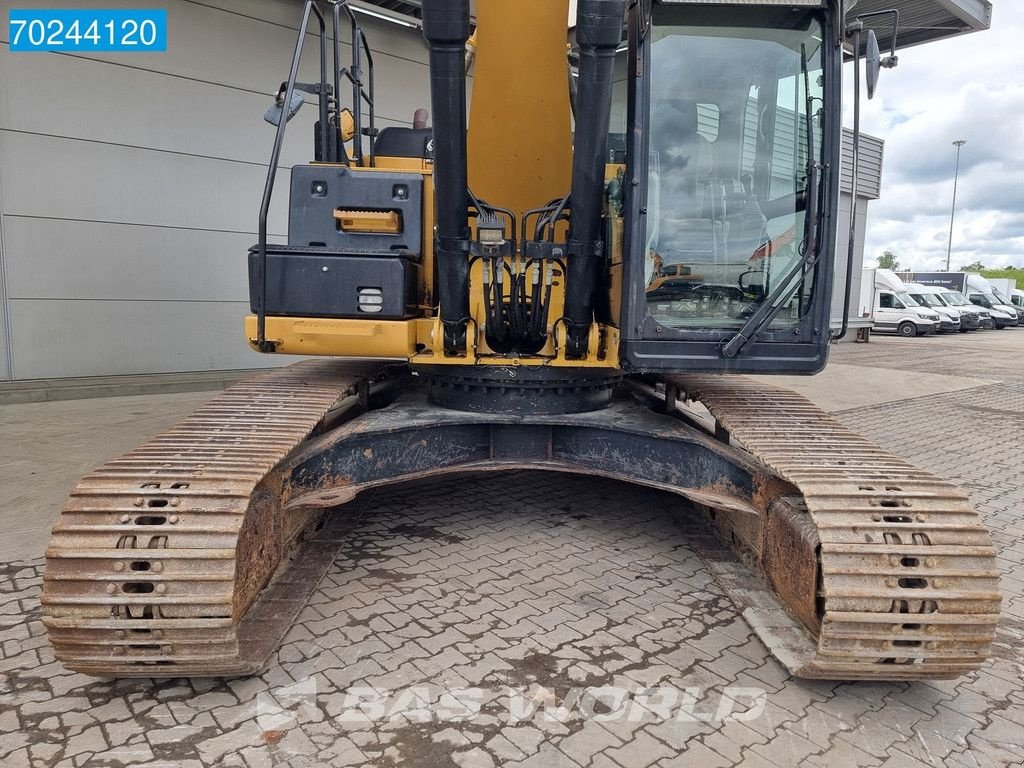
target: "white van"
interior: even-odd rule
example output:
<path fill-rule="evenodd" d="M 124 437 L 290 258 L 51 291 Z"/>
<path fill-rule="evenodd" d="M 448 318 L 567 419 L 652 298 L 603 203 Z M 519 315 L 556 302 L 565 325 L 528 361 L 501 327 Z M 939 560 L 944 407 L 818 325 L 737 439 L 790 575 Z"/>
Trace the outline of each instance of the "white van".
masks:
<path fill-rule="evenodd" d="M 934 310 L 940 317 L 940 327 L 942 332 L 957 332 L 970 329 L 963 327 L 969 324 L 970 318 L 963 318 L 960 310 L 946 305 L 939 296 L 939 290 L 933 287 L 915 283 L 905 283 L 905 290 L 920 306 Z M 978 327 L 978 315 L 974 312 L 974 328 Z"/>
<path fill-rule="evenodd" d="M 1024 309 L 1024 290 L 1018 289 L 1013 289 L 1010 294 L 1010 298 L 1014 306 L 1020 309 Z"/>
<path fill-rule="evenodd" d="M 979 317 L 979 327 L 985 329 L 990 329 L 995 328 L 991 311 L 986 308 L 971 303 L 962 293 L 943 287 L 937 287 L 940 293 L 940 297 L 946 304 L 959 310 L 963 313 L 971 310 L 976 311 Z"/>
<path fill-rule="evenodd" d="M 1016 280 L 1005 278 L 985 278 L 992 287 L 992 294 L 1002 305 L 1012 307 L 1017 313 L 1019 326 L 1024 326 L 1024 307 L 1017 305 L 1013 300 L 1013 293 L 1016 289 Z"/>
<path fill-rule="evenodd" d="M 994 278 L 988 277 L 987 280 L 994 288 L 998 292 L 1005 297 L 1009 297 L 1016 288 L 1016 280 L 1004 278 Z"/>
<path fill-rule="evenodd" d="M 908 293 L 905 285 L 890 269 L 865 270 L 865 282 L 872 281 L 874 288 L 874 331 L 884 333 L 896 333 L 906 338 L 938 332 L 941 327 L 941 319 L 938 313 L 931 309 L 919 305 Z"/>
<path fill-rule="evenodd" d="M 1008 294 L 1001 291 L 997 288 L 993 288 L 992 295 L 998 303 L 1001 308 L 1011 309 L 1017 314 L 1018 326 L 1024 326 L 1024 308 L 1016 305 Z"/>
<path fill-rule="evenodd" d="M 1017 326 L 1019 322 L 1019 316 L 1016 306 L 1004 304 L 1005 300 L 997 295 L 992 285 L 981 275 L 968 273 L 967 277 L 968 299 L 975 305 L 986 308 L 991 312 L 994 325 L 997 329 Z"/>

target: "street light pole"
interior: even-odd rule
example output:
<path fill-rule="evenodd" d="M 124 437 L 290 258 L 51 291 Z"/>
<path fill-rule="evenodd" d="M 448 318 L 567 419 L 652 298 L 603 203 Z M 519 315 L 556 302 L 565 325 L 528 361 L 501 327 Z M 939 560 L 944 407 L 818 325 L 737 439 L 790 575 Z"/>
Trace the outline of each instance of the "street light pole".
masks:
<path fill-rule="evenodd" d="M 956 148 L 956 167 L 954 181 L 954 186 L 949 239 L 949 243 L 947 255 L 947 272 L 951 272 L 951 257 L 956 205 L 959 168 L 961 148 L 968 142 L 966 140 L 960 139 L 953 142 L 953 144 Z"/>

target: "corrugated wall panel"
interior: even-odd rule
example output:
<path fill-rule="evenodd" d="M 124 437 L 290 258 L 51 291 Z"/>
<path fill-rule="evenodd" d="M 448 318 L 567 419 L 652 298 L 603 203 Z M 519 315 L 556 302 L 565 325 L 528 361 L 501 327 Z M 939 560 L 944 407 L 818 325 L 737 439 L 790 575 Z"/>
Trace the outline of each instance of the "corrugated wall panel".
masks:
<path fill-rule="evenodd" d="M 857 324 L 862 269 L 864 264 L 869 201 L 880 198 L 884 153 L 884 141 L 862 133 L 858 185 L 860 200 L 858 206 L 851 294 L 851 324 Z M 842 148 L 840 185 L 841 193 L 837 220 L 838 225 L 836 259 L 831 318 L 832 326 L 836 329 L 842 325 L 845 300 L 846 270 L 848 256 L 852 194 L 853 132 L 844 128 Z"/>
<path fill-rule="evenodd" d="M 861 138 L 858 188 L 861 198 L 876 199 L 880 198 L 884 152 L 884 140 L 862 133 Z M 850 194 L 852 187 L 853 147 L 853 132 L 844 128 L 842 144 L 840 185 L 843 192 Z"/>
<path fill-rule="evenodd" d="M 266 165 L 274 130 L 261 119 L 271 99 L 265 94 L 128 67 L 118 67 L 102 61 L 56 55 L 11 53 L 4 48 L 0 52 L 0 77 L 8 97 L 0 103 L 0 122 L 6 129 L 42 135 L 69 136 L 91 141 L 148 148 Z M 306 161 L 308 138 L 316 118 L 316 109 L 307 107 L 291 122 L 282 165 L 287 166 Z M 61 83 L 62 98 L 39 98 L 56 83 Z M 102 86 L 102 96 L 97 95 L 97 86 Z"/>
<path fill-rule="evenodd" d="M 7 132 L 0 149 L 8 193 L 5 197 L 5 216 L 101 221 L 217 231 L 254 232 L 266 169 L 257 164 L 164 152 L 122 145 L 101 144 L 74 139 Z M 287 174 L 280 175 L 270 219 L 270 232 L 286 233 L 287 203 Z M 101 253 L 85 254 L 77 262 L 106 270 Z"/>
<path fill-rule="evenodd" d="M 262 94 L 271 94 L 286 77 L 302 5 L 284 0 L 263 0 L 243 3 L 212 0 L 203 3 L 173 0 L 162 5 L 168 9 L 168 49 L 166 53 L 133 53 L 59 54 L 75 60 L 89 59 Z M 409 74 L 425 67 L 426 53 L 419 32 L 367 19 L 361 20 L 374 51 L 380 100 L 378 111 L 382 116 L 399 120 L 412 119 L 406 112 L 411 88 L 418 90 L 416 79 L 410 81 Z M 302 79 L 314 79 L 318 69 L 315 40 L 310 36 L 303 59 Z M 104 1 L 103 8 L 134 8 L 139 4 L 130 0 Z M 9 8 L 26 6 L 18 0 L 0 0 L 0 11 L 5 19 Z M 347 61 L 349 47 L 345 44 L 343 56 Z M 6 28 L 1 34 L 6 42 Z"/>
<path fill-rule="evenodd" d="M 240 257 L 253 243 L 251 234 L 180 229 L 133 224 L 111 224 L 93 221 L 59 220 L 30 217 L 8 217 L 6 229 L 6 249 L 9 254 L 8 282 L 12 296 L 29 299 L 65 299 L 116 300 L 133 299 L 159 301 L 248 301 L 245 260 Z M 91 268 L 88 261 L 102 259 L 104 270 Z"/>
<path fill-rule="evenodd" d="M 240 331 L 241 323 L 247 308 L 244 303 L 210 302 L 51 300 L 11 299 L 11 321 L 18 334 L 15 360 L 17 377 L 23 379 L 65 377 L 71 370 L 75 376 L 89 376 L 255 368 L 275 363 L 284 364 L 292 360 L 284 357 L 267 358 L 249 350 Z"/>

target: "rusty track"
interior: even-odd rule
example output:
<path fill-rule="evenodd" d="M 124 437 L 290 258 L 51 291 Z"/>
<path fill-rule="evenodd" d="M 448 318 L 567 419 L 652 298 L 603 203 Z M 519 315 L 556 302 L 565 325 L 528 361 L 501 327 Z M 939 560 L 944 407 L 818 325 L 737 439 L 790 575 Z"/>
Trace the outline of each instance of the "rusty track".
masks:
<path fill-rule="evenodd" d="M 263 590 L 310 517 L 283 514 L 288 490 L 273 468 L 311 434 L 336 404 L 357 398 L 360 389 L 382 366 L 322 361 L 301 363 L 237 384 L 164 433 L 88 475 L 78 484 L 53 530 L 47 556 L 42 602 L 44 618 L 57 658 L 76 671 L 121 677 L 242 675 L 257 672 L 276 647 L 330 562 L 331 550 L 323 537 L 302 543 L 298 562 Z"/>
<path fill-rule="evenodd" d="M 691 376 L 673 379 L 688 397 L 703 404 L 739 445 L 800 490 L 805 508 L 794 511 L 795 520 L 804 519 L 804 538 L 814 537 L 819 547 L 816 627 L 808 620 L 817 643 L 800 642 L 808 636 L 752 608 L 755 629 L 798 676 L 831 679 L 951 679 L 978 668 L 989 654 L 1001 603 L 994 549 L 989 534 L 961 491 L 944 481 L 893 456 L 845 427 L 802 397 L 783 389 L 739 377 Z M 767 558 L 767 576 L 777 585 L 804 564 L 783 561 L 774 565 Z"/>
<path fill-rule="evenodd" d="M 42 604 L 56 657 L 78 672 L 122 677 L 233 676 L 259 672 L 329 566 L 346 517 L 335 515 L 317 535 L 301 538 L 321 508 L 345 503 L 361 490 L 405 479 L 479 469 L 535 468 L 610 476 L 670 490 L 717 509 L 716 521 L 748 562 L 751 555 L 771 586 L 759 586 L 731 557 L 711 566 L 733 571 L 732 593 L 745 606 L 744 614 L 775 655 L 797 676 L 838 679 L 915 679 L 956 677 L 979 667 L 989 653 L 1001 605 L 992 542 L 964 494 L 931 474 L 897 459 L 791 392 L 738 377 L 693 376 L 668 379 L 668 388 L 703 404 L 717 420 L 716 439 L 654 409 L 652 400 L 620 398 L 606 410 L 582 414 L 514 416 L 455 412 L 431 406 L 414 386 L 387 407 L 365 414 L 377 390 L 402 380 L 386 377 L 381 365 L 318 361 L 298 364 L 234 386 L 176 426 L 81 480 L 55 527 L 47 555 Z"/>

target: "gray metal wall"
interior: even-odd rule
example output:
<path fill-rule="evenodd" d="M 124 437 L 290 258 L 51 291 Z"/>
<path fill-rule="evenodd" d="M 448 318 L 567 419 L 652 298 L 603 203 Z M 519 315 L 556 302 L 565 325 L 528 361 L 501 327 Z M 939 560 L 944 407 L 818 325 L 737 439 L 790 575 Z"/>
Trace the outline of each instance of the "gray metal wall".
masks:
<path fill-rule="evenodd" d="M 163 54 L 13 54 L 8 51 L 5 24 L 0 35 L 0 378 L 16 379 L 249 368 L 290 361 L 285 358 L 267 358 L 248 351 L 241 325 L 248 306 L 244 253 L 253 242 L 273 129 L 261 120 L 272 93 L 286 76 L 301 4 L 284 0 L 168 0 L 169 50 Z M 365 27 L 375 51 L 380 125 L 409 124 L 413 108 L 428 104 L 426 52 L 418 31 L 366 20 Z M 283 167 L 308 161 L 315 107 L 306 107 L 290 125 Z M 285 233 L 287 172 L 279 175 L 270 229 L 279 238 Z M 309 45 L 302 80 L 316 80 L 316 45 Z M 43 7 L 52 3 L 0 0 L 0 19 L 13 7 Z M 132 7 L 134 2 L 105 0 L 103 7 Z"/>
<path fill-rule="evenodd" d="M 851 326 L 856 328 L 858 321 L 857 314 L 861 283 L 867 227 L 869 202 L 880 197 L 884 149 L 884 142 L 880 139 L 862 134 L 858 186 L 860 202 L 858 206 L 851 297 Z M 833 328 L 838 328 L 842 325 L 845 300 L 845 290 L 852 201 L 852 169 L 853 151 L 852 132 L 844 129 L 842 149 L 836 261 L 831 320 Z"/>

